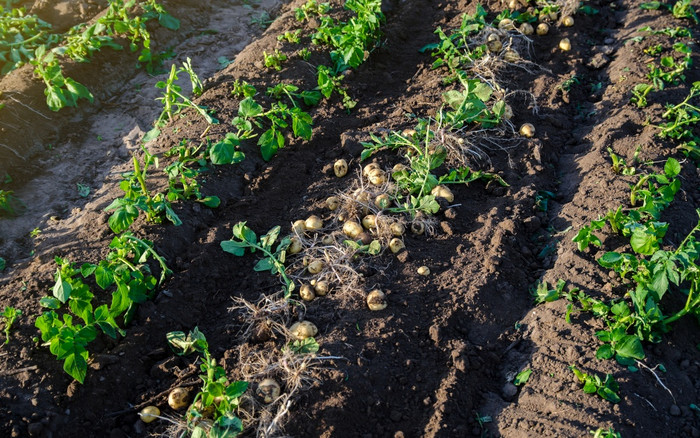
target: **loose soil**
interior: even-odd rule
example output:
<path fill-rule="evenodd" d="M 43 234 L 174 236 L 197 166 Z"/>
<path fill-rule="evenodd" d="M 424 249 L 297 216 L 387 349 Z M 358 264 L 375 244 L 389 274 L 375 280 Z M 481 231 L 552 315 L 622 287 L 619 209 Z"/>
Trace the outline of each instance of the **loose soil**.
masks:
<path fill-rule="evenodd" d="M 598 428 L 613 427 L 624 436 L 700 436 L 700 417 L 689 406 L 700 401 L 700 334 L 696 320 L 680 319 L 659 344 L 646 346 L 648 368 L 664 365 L 666 372 L 629 371 L 613 362 L 594 359 L 600 322 L 581 313 L 566 324 L 563 299 L 535 307 L 528 289 L 538 280 L 563 280 L 594 296 L 610 298 L 623 292 L 619 278 L 611 277 L 594 262 L 606 250 L 620 249 L 622 242 L 615 236 L 604 238 L 603 249 L 580 253 L 571 240 L 583 224 L 626 202 L 631 177 L 612 173 L 607 147 L 632 164 L 635 150 L 657 170 L 676 145 L 659 139 L 645 119 L 659 120 L 665 101 L 652 99 L 644 111 L 629 103 L 630 89 L 645 78 L 647 70 L 643 49 L 656 40 L 627 43 L 641 26 L 674 27 L 680 23 L 666 12 L 640 10 L 636 1 L 590 2 L 599 15 L 577 14 L 574 28 L 554 27 L 547 36 L 534 38 L 529 57 L 540 66 L 527 71 L 511 66 L 500 77 L 511 92 L 515 126 L 528 121 L 536 126 L 537 136 L 507 150 L 492 149 L 482 168 L 499 174 L 510 186 L 505 188 L 478 182 L 455 188 L 455 205 L 438 213 L 436 231 L 431 237 L 407 235 L 401 257 L 385 254 L 362 265 L 362 289 L 382 288 L 389 297 L 386 311 L 369 312 L 361 295 L 331 295 L 306 304 L 305 317 L 318 325 L 319 356 L 334 356 L 313 369 L 313 382 L 294 399 L 283 432 L 296 437 L 410 437 L 505 436 L 581 437 Z M 256 256 L 236 257 L 222 252 L 220 242 L 231 238 L 231 226 L 242 220 L 259 233 L 313 214 L 331 219 L 323 204 L 327 196 L 346 189 L 360 163 L 361 144 L 371 133 L 412 128 L 411 114 L 427 118 L 441 103 L 442 73 L 431 69 L 431 56 L 418 50 L 437 40 L 433 30 L 458 28 L 463 13 L 475 11 L 473 1 L 395 0 L 382 4 L 387 17 L 382 46 L 344 80 L 359 106 L 347 113 L 335 97 L 310 111 L 315 123 L 312 141 L 294 142 L 266 163 L 253 143 L 241 145 L 247 157 L 240 165 L 218 167 L 206 175 L 203 192 L 221 197 L 221 206 L 213 210 L 188 201 L 174 204 L 183 226 L 134 223 L 133 233 L 153 241 L 174 272 L 153 301 L 141 305 L 124 338 L 114 341 L 103 336 L 91 345 L 92 362 L 84 385 L 73 382 L 48 350 L 34 343 L 40 298 L 50 293 L 57 255 L 79 262 L 98 262 L 112 238 L 104 208 L 122 193 L 117 185 L 142 137 L 160 111 L 153 85 L 165 75 L 150 77 L 135 67 L 135 54 L 103 51 L 92 63 L 68 66 L 69 73 L 96 93 L 95 103 L 51 113 L 43 105 L 43 92 L 26 66 L 1 80 L 3 108 L 0 117 L 0 175 L 8 172 L 14 181 L 8 186 L 25 205 L 20 215 L 0 219 L 0 254 L 9 264 L 0 275 L 0 306 L 14 306 L 24 311 L 0 353 L 0 436 L 145 436 L 166 431 L 163 420 L 146 425 L 137 416 L 137 407 L 155 403 L 171 418 L 179 417 L 165 403 L 169 388 L 198 385 L 195 357 L 175 357 L 165 342 L 165 333 L 199 327 L 232 380 L 240 377 L 246 351 L 270 351 L 280 347 L 275 339 L 246 341 L 240 337 L 241 314 L 227 311 L 236 296 L 252 301 L 279 288 L 276 277 L 253 271 Z M 233 79 L 247 80 L 260 90 L 285 80 L 308 90 L 316 86 L 313 66 L 328 61 L 316 48 L 307 64 L 294 55 L 300 46 L 276 41 L 283 31 L 309 27 L 295 21 L 292 10 L 304 2 L 247 4 L 216 1 L 164 1 L 166 8 L 184 24 L 178 33 L 154 28 L 157 47 L 173 47 L 179 63 L 189 57 L 207 86 L 198 103 L 215 109 L 221 122 L 205 134 L 215 140 L 224 136 L 239 103 L 230 95 Z M 676 245 L 697 221 L 695 210 L 700 207 L 699 176 L 694 163 L 683 160 L 682 189 L 662 219 L 670 223 L 667 242 Z M 35 2 L 34 11 L 61 28 L 94 18 L 107 2 Z M 619 383 L 622 401 L 616 405 L 582 392 L 569 368 L 572 363 L 589 372 L 612 373 Z M 192 113 L 171 123 L 151 149 L 161 153 L 185 139 L 198 142 L 208 126 Z M 262 52 L 277 49 L 291 56 L 279 73 L 262 66 Z M 277 19 L 263 32 L 249 21 L 265 10 Z M 333 177 L 332 162 L 344 157 L 352 170 L 346 178 Z M 531 379 L 519 389 L 508 382 L 524 367 L 534 370 Z M 663 98 L 676 103 L 687 94 L 687 84 L 670 88 Z M 391 153 L 371 157 L 387 169 L 399 161 Z M 570 38 L 573 49 L 564 53 L 556 47 L 562 37 Z M 575 76 L 580 80 L 567 93 L 557 86 Z M 77 195 L 77 182 L 93 188 L 87 199 Z M 700 70 L 689 70 L 685 84 L 700 80 Z M 489 2 L 491 18 L 501 10 L 500 2 Z M 425 278 L 415 271 L 425 264 L 432 272 Z M 543 192 L 556 195 L 543 206 Z M 225 66 L 216 60 L 222 56 L 234 62 Z M 28 235 L 36 226 L 42 231 L 37 238 Z M 256 435 L 254 424 L 245 435 Z"/>

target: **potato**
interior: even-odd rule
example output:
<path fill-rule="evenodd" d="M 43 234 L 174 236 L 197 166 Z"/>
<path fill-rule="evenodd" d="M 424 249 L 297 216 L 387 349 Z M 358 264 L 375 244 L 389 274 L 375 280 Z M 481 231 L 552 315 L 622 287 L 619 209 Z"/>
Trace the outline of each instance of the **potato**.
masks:
<path fill-rule="evenodd" d="M 340 201 L 338 197 L 334 196 L 331 196 L 326 199 L 326 205 L 329 210 L 333 211 L 337 209 L 340 205 Z"/>
<path fill-rule="evenodd" d="M 571 44 L 569 39 L 567 38 L 563 38 L 559 43 L 559 48 L 563 51 L 567 51 L 571 50 Z"/>
<path fill-rule="evenodd" d="M 372 241 L 372 236 L 368 233 L 363 231 L 363 232 L 359 234 L 355 240 L 359 240 L 365 245 L 369 245 Z"/>
<path fill-rule="evenodd" d="M 487 47 L 489 51 L 489 52 L 496 53 L 500 52 L 502 50 L 503 46 L 502 42 L 500 40 L 496 39 L 497 40 L 489 41 L 487 43 Z"/>
<path fill-rule="evenodd" d="M 324 265 L 322 261 L 320 260 L 312 260 L 307 267 L 308 272 L 311 274 L 315 274 L 319 273 L 323 269 Z"/>
<path fill-rule="evenodd" d="M 520 56 L 517 51 L 516 51 L 512 49 L 507 49 L 503 54 L 502 56 L 505 62 L 515 63 L 520 60 Z"/>
<path fill-rule="evenodd" d="M 397 253 L 402 250 L 405 246 L 402 240 L 398 238 L 392 238 L 389 244 L 389 247 L 392 253 Z"/>
<path fill-rule="evenodd" d="M 185 388 L 181 387 L 177 387 L 170 392 L 168 396 L 168 404 L 171 408 L 175 410 L 179 410 L 189 405 L 189 391 Z"/>
<path fill-rule="evenodd" d="M 306 230 L 305 220 L 297 220 L 293 223 L 292 227 L 293 231 L 298 234 L 303 234 Z"/>
<path fill-rule="evenodd" d="M 423 234 L 425 231 L 425 225 L 423 221 L 419 220 L 414 220 L 411 224 L 411 230 L 414 234 L 419 235 Z"/>
<path fill-rule="evenodd" d="M 260 382 L 256 390 L 256 394 L 263 402 L 267 404 L 271 403 L 277 399 L 280 396 L 281 390 L 280 386 L 274 379 L 268 378 Z"/>
<path fill-rule="evenodd" d="M 296 237 L 292 237 L 291 240 L 290 244 L 286 250 L 288 254 L 295 254 L 299 253 L 302 249 L 302 244 L 300 240 Z"/>
<path fill-rule="evenodd" d="M 526 22 L 527 23 L 522 23 L 519 29 L 522 34 L 528 36 L 533 34 L 534 33 L 534 29 L 532 25 L 531 24 Z"/>
<path fill-rule="evenodd" d="M 352 239 L 356 239 L 358 235 L 364 231 L 362 226 L 358 223 L 354 221 L 346 221 L 343 226 L 343 231 L 346 235 Z"/>
<path fill-rule="evenodd" d="M 315 293 L 313 287 L 309 284 L 303 284 L 300 288 L 299 293 L 300 297 L 305 301 L 312 301 L 315 297 Z"/>
<path fill-rule="evenodd" d="M 310 337 L 314 337 L 318 333 L 318 329 L 312 322 L 304 320 L 293 324 L 290 328 L 290 331 L 293 337 L 298 340 L 303 340 Z"/>
<path fill-rule="evenodd" d="M 363 168 L 363 173 L 362 171 L 363 176 L 368 177 L 369 177 L 369 173 L 373 170 L 378 169 L 380 169 L 380 166 L 378 164 L 373 162 L 368 164 Z"/>
<path fill-rule="evenodd" d="M 506 18 L 502 20 L 498 23 L 498 28 L 502 30 L 513 30 L 515 27 L 513 21 L 513 20 Z"/>
<path fill-rule="evenodd" d="M 380 289 L 376 289 L 371 291 L 368 295 L 366 299 L 367 304 L 370 310 L 375 311 L 382 310 L 386 308 L 388 304 L 386 300 L 386 296 Z"/>
<path fill-rule="evenodd" d="M 377 218 L 375 215 L 371 214 L 370 215 L 366 215 L 362 220 L 362 224 L 365 229 L 373 229 L 377 227 Z"/>
<path fill-rule="evenodd" d="M 384 184 L 386 181 L 386 176 L 384 171 L 378 168 L 369 172 L 368 177 L 369 180 L 371 184 L 378 186 Z"/>
<path fill-rule="evenodd" d="M 403 171 L 409 169 L 404 164 L 400 163 L 397 164 L 392 167 L 392 173 L 395 173 Z"/>
<path fill-rule="evenodd" d="M 145 423 L 149 423 L 155 420 L 160 414 L 160 410 L 155 406 L 145 406 L 139 413 L 140 419 Z"/>
<path fill-rule="evenodd" d="M 344 159 L 338 159 L 334 164 L 333 168 L 335 176 L 340 178 L 346 175 L 348 171 L 348 165 L 346 160 Z"/>
<path fill-rule="evenodd" d="M 417 269 L 417 272 L 419 275 L 426 276 L 430 274 L 430 269 L 426 266 L 422 266 Z"/>
<path fill-rule="evenodd" d="M 508 3 L 508 8 L 512 10 L 515 10 L 519 9 L 520 5 L 519 1 L 517 0 L 509 0 Z"/>
<path fill-rule="evenodd" d="M 520 127 L 519 134 L 525 137 L 530 138 L 534 137 L 536 131 L 534 126 L 530 123 L 525 123 Z"/>
<path fill-rule="evenodd" d="M 398 222 L 396 222 L 391 224 L 390 228 L 391 234 L 397 237 L 401 236 L 405 233 L 405 229 L 404 225 Z"/>
<path fill-rule="evenodd" d="M 536 29 L 536 31 L 537 35 L 542 36 L 548 34 L 549 30 L 549 25 L 546 23 L 539 23 Z"/>
<path fill-rule="evenodd" d="M 305 223 L 305 229 L 309 231 L 316 231 L 320 230 L 323 226 L 323 223 L 321 219 L 317 216 L 313 215 L 306 219 Z"/>
<path fill-rule="evenodd" d="M 444 198 L 448 203 L 452 203 L 454 200 L 454 196 L 450 189 L 443 185 L 437 185 L 431 190 L 431 194 L 437 198 Z"/>
<path fill-rule="evenodd" d="M 332 235 L 324 235 L 321 240 L 321 242 L 325 245 L 329 246 L 335 244 L 335 241 Z"/>
<path fill-rule="evenodd" d="M 567 27 L 571 27 L 574 25 L 574 21 L 573 17 L 569 16 L 566 16 L 562 18 L 561 22 L 563 26 Z"/>
<path fill-rule="evenodd" d="M 409 128 L 402 131 L 402 135 L 406 137 L 411 137 L 415 135 L 416 133 L 417 132 L 413 129 L 411 129 Z"/>
<path fill-rule="evenodd" d="M 389 195 L 385 193 L 377 196 L 374 203 L 377 208 L 383 209 L 388 208 L 391 204 L 391 199 Z"/>
<path fill-rule="evenodd" d="M 330 289 L 330 287 L 329 282 L 325 280 L 322 280 L 317 282 L 314 286 L 315 293 L 319 296 L 323 296 L 327 295 L 327 294 Z"/>

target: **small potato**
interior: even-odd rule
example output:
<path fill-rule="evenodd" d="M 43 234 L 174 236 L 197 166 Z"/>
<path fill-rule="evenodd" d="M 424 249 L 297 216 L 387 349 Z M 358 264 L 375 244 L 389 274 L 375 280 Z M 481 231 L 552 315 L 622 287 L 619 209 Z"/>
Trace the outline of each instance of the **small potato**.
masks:
<path fill-rule="evenodd" d="M 512 49 L 507 49 L 502 55 L 504 61 L 511 63 L 515 63 L 519 61 L 520 61 L 520 56 L 517 51 L 516 51 Z"/>
<path fill-rule="evenodd" d="M 512 30 L 515 28 L 513 20 L 506 18 L 502 20 L 498 23 L 498 28 L 502 30 Z"/>
<path fill-rule="evenodd" d="M 383 209 L 388 208 L 391 204 L 391 199 L 389 195 L 385 193 L 377 196 L 374 203 L 377 208 Z"/>
<path fill-rule="evenodd" d="M 413 129 L 406 129 L 402 131 L 402 135 L 406 137 L 411 137 L 415 135 L 416 133 L 417 132 Z"/>
<path fill-rule="evenodd" d="M 340 199 L 335 196 L 331 196 L 326 199 L 326 205 L 329 210 L 334 211 L 340 206 Z"/>
<path fill-rule="evenodd" d="M 309 231 L 317 231 L 323 228 L 323 223 L 321 219 L 317 216 L 313 215 L 311 216 L 305 220 L 305 229 Z"/>
<path fill-rule="evenodd" d="M 371 184 L 378 186 L 384 184 L 386 181 L 386 176 L 384 171 L 378 168 L 373 170 L 368 174 L 368 178 Z"/>
<path fill-rule="evenodd" d="M 280 396 L 281 390 L 280 386 L 274 379 L 268 378 L 259 383 L 256 390 L 256 394 L 264 403 L 268 404 L 273 402 Z"/>
<path fill-rule="evenodd" d="M 392 169 L 392 173 L 395 173 L 407 170 L 407 166 L 401 163 L 397 163 L 399 164 L 394 165 Z"/>
<path fill-rule="evenodd" d="M 366 215 L 362 220 L 362 224 L 364 228 L 369 230 L 377 227 L 377 218 L 375 215 L 371 214 L 370 215 Z"/>
<path fill-rule="evenodd" d="M 515 10 L 519 9 L 520 5 L 519 1 L 517 0 L 509 0 L 508 3 L 508 8 L 512 10 Z"/>
<path fill-rule="evenodd" d="M 318 333 L 318 329 L 312 322 L 304 320 L 293 324 L 290 328 L 290 332 L 295 339 L 299 340 L 303 340 L 310 337 L 314 337 Z"/>
<path fill-rule="evenodd" d="M 335 176 L 339 178 L 344 176 L 347 174 L 348 170 L 348 165 L 346 160 L 344 159 L 340 159 L 335 162 L 333 167 Z"/>
<path fill-rule="evenodd" d="M 332 235 L 324 235 L 321 240 L 324 245 L 328 245 L 329 246 L 334 244 L 335 242 L 335 241 Z"/>
<path fill-rule="evenodd" d="M 530 138 L 534 137 L 536 131 L 534 126 L 530 123 L 525 123 L 520 127 L 519 134 L 525 137 Z"/>
<path fill-rule="evenodd" d="M 292 237 L 291 240 L 290 244 L 287 249 L 287 253 L 290 254 L 295 254 L 299 253 L 302 249 L 302 244 L 300 240 L 296 237 Z"/>
<path fill-rule="evenodd" d="M 306 227 L 305 220 L 297 220 L 293 223 L 292 228 L 292 229 L 295 233 L 299 234 L 303 234 L 306 231 Z"/>
<path fill-rule="evenodd" d="M 386 295 L 379 289 L 376 289 L 371 291 L 368 295 L 366 299 L 367 304 L 370 310 L 375 311 L 382 310 L 386 308 L 388 304 L 386 299 Z"/>
<path fill-rule="evenodd" d="M 556 21 L 558 17 L 558 12 L 556 11 L 552 11 L 546 16 L 552 21 Z"/>
<path fill-rule="evenodd" d="M 380 167 L 377 163 L 373 163 L 375 162 L 367 164 L 363 169 L 363 173 L 362 171 L 363 176 L 368 177 L 371 171 L 376 169 L 380 169 Z"/>
<path fill-rule="evenodd" d="M 419 235 L 424 234 L 425 230 L 425 225 L 423 221 L 419 220 L 414 220 L 411 224 L 411 230 L 414 234 Z"/>
<path fill-rule="evenodd" d="M 444 198 L 448 203 L 452 203 L 454 200 L 454 195 L 449 188 L 443 185 L 436 185 L 431 191 L 432 195 L 438 198 Z"/>
<path fill-rule="evenodd" d="M 356 239 L 358 235 L 364 231 L 361 225 L 354 221 L 346 221 L 343 226 L 343 231 L 346 235 L 352 239 Z"/>
<path fill-rule="evenodd" d="M 563 38 L 559 43 L 559 48 L 563 51 L 567 51 L 571 50 L 571 44 L 569 39 L 567 38 Z"/>
<path fill-rule="evenodd" d="M 571 27 L 574 25 L 574 21 L 573 17 L 569 16 L 566 16 L 562 18 L 561 22 L 563 26 L 567 27 Z"/>
<path fill-rule="evenodd" d="M 355 240 L 359 240 L 361 241 L 363 245 L 368 245 L 372 242 L 372 238 L 370 234 L 366 232 L 363 231 L 363 232 L 359 234 Z"/>
<path fill-rule="evenodd" d="M 537 35 L 542 36 L 548 34 L 549 30 L 549 25 L 546 23 L 539 23 L 537 26 L 536 31 Z"/>
<path fill-rule="evenodd" d="M 532 35 L 535 31 L 532 25 L 531 24 L 526 22 L 527 23 L 522 23 L 519 29 L 522 34 L 527 36 Z"/>
<path fill-rule="evenodd" d="M 417 269 L 417 272 L 419 275 L 426 276 L 430 274 L 430 269 L 426 266 L 422 266 Z"/>
<path fill-rule="evenodd" d="M 487 35 L 486 41 L 489 42 L 496 41 L 500 41 L 500 37 L 498 33 L 496 32 L 492 32 Z"/>
<path fill-rule="evenodd" d="M 315 297 L 315 293 L 313 287 L 309 284 L 303 284 L 300 288 L 299 293 L 301 298 L 305 301 L 312 301 Z"/>
<path fill-rule="evenodd" d="M 168 396 L 168 404 L 171 408 L 175 410 L 179 410 L 183 408 L 188 406 L 189 402 L 189 391 L 185 388 L 181 387 L 177 387 L 170 392 Z"/>
<path fill-rule="evenodd" d="M 391 224 L 390 229 L 390 230 L 394 236 L 398 237 L 402 236 L 405 232 L 405 229 L 404 225 L 398 222 L 396 222 Z"/>
<path fill-rule="evenodd" d="M 500 40 L 495 40 L 491 41 L 487 41 L 487 47 L 490 53 L 497 53 L 501 51 L 503 47 L 503 45 Z"/>
<path fill-rule="evenodd" d="M 392 238 L 389 244 L 389 247 L 392 253 L 397 253 L 401 251 L 405 246 L 402 240 L 398 238 Z"/>
<path fill-rule="evenodd" d="M 326 296 L 330 288 L 329 282 L 325 280 L 322 280 L 317 282 L 314 286 L 314 290 L 317 296 Z"/>
<path fill-rule="evenodd" d="M 308 272 L 311 274 L 315 274 L 319 273 L 323 269 L 324 265 L 322 261 L 320 260 L 312 260 L 307 267 Z"/>
<path fill-rule="evenodd" d="M 147 406 L 142 409 L 139 413 L 140 419 L 145 423 L 150 423 L 156 419 L 160 414 L 160 410 L 155 406 Z"/>

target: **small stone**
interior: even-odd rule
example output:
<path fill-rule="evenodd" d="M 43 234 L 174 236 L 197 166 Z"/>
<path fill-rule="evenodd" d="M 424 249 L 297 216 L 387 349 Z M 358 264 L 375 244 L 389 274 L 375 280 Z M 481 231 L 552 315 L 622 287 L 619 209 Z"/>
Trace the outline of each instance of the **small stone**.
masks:
<path fill-rule="evenodd" d="M 141 420 L 137 420 L 133 425 L 134 433 L 139 436 L 144 434 L 146 430 L 145 425 Z"/>
<path fill-rule="evenodd" d="M 401 431 L 397 431 L 396 433 L 395 431 L 394 438 L 404 438 L 405 436 L 403 432 Z"/>
<path fill-rule="evenodd" d="M 679 416 L 681 415 L 681 411 L 679 407 L 676 405 L 672 405 L 669 410 L 670 415 L 675 416 Z"/>
<path fill-rule="evenodd" d="M 390 419 L 395 422 L 397 422 L 401 421 L 402 417 L 402 415 L 399 411 L 395 410 L 392 410 L 390 413 Z"/>
<path fill-rule="evenodd" d="M 11 438 L 16 438 L 21 436 L 20 427 L 17 425 L 13 425 L 11 432 Z"/>
<path fill-rule="evenodd" d="M 616 41 L 612 38 L 605 38 L 603 42 L 605 43 L 603 44 L 609 45 L 614 43 Z"/>
<path fill-rule="evenodd" d="M 429 335 L 430 337 L 433 342 L 438 343 L 441 337 L 440 332 L 440 328 L 438 325 L 434 324 L 430 326 L 429 331 Z"/>
<path fill-rule="evenodd" d="M 508 400 L 515 396 L 518 392 L 518 388 L 513 384 L 509 382 L 504 385 L 502 389 L 502 394 L 504 399 Z"/>
<path fill-rule="evenodd" d="M 444 216 L 449 219 L 455 219 L 457 216 L 457 211 L 453 208 L 449 208 L 444 212 Z"/>

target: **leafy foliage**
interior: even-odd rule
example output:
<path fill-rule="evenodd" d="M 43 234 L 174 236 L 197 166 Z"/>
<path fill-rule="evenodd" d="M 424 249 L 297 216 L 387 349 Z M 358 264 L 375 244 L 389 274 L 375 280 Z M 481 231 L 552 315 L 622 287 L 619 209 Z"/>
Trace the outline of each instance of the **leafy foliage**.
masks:
<path fill-rule="evenodd" d="M 13 307 L 9 306 L 5 306 L 4 311 L 0 315 L 0 317 L 4 318 L 4 332 L 6 337 L 5 344 L 9 343 L 10 332 L 14 323 L 18 317 L 22 315 L 22 311 Z"/>
<path fill-rule="evenodd" d="M 572 365 L 569 367 L 581 383 L 583 383 L 583 391 L 588 394 L 596 393 L 602 398 L 613 403 L 619 403 L 621 399 L 618 394 L 619 386 L 611 374 L 606 374 L 604 379 L 597 375 L 591 375 L 581 372 L 576 366 Z"/>
<path fill-rule="evenodd" d="M 221 438 L 234 438 L 244 429 L 241 420 L 234 414 L 240 403 L 240 398 L 248 388 L 248 383 L 243 381 L 228 382 L 225 371 L 210 354 L 208 343 L 204 335 L 195 327 L 188 335 L 183 332 L 171 332 L 166 335 L 168 341 L 172 348 L 180 355 L 196 352 L 204 355 L 200 368 L 203 373 L 199 375 L 203 383 L 201 389 L 196 395 L 187 413 L 188 426 L 192 438 L 214 437 Z M 201 420 L 206 417 L 211 418 L 212 422 L 211 427 L 207 427 Z"/>
<path fill-rule="evenodd" d="M 285 237 L 280 240 L 276 247 L 273 247 L 278 240 L 281 228 L 279 226 L 275 226 L 264 235 L 259 238 L 253 230 L 246 226 L 246 222 L 239 222 L 233 228 L 233 239 L 221 242 L 221 246 L 224 251 L 239 257 L 244 255 L 247 248 L 252 254 L 256 251 L 261 251 L 265 257 L 259 260 L 253 270 L 260 272 L 268 271 L 272 274 L 276 274 L 280 276 L 284 285 L 285 298 L 289 297 L 295 288 L 295 286 L 291 279 L 287 276 L 284 264 L 286 259 L 286 251 L 291 242 L 291 237 Z"/>
<path fill-rule="evenodd" d="M 138 238 L 127 232 L 114 238 L 110 244 L 110 252 L 105 259 L 96 264 L 85 263 L 79 268 L 74 264 L 57 256 L 55 260 L 58 265 L 52 290 L 52 296 L 41 298 L 40 303 L 43 307 L 50 309 L 37 318 L 35 325 L 41 332 L 41 338 L 45 345 L 49 346 L 51 353 L 64 362 L 64 371 L 82 384 L 86 376 L 89 356 L 87 345 L 97 337 L 98 329 L 111 338 L 116 339 L 117 334 L 124 335 L 124 331 L 117 323 L 117 318 L 123 318 L 124 324 L 128 324 L 134 314 L 137 305 L 151 298 L 156 285 L 164 280 L 171 271 L 167 267 L 163 258 L 155 252 L 150 242 Z M 91 277 L 100 290 L 111 291 L 111 305 L 103 304 L 96 307 L 93 303 L 95 296 L 89 287 L 80 277 L 86 279 Z M 159 281 L 154 277 L 146 263 L 153 258 L 160 265 L 161 273 Z M 58 313 L 66 303 L 69 309 L 61 315 Z"/>

